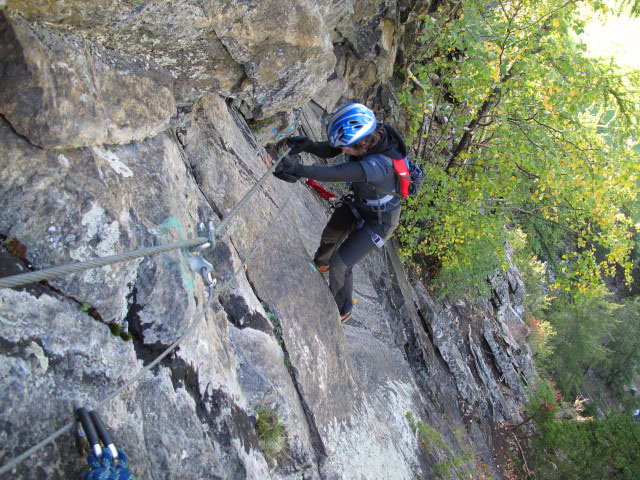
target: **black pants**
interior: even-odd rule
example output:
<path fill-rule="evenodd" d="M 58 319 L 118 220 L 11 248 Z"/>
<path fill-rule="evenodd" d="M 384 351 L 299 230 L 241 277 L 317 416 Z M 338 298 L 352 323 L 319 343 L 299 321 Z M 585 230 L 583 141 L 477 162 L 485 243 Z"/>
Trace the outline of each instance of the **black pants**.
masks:
<path fill-rule="evenodd" d="M 322 233 L 320 245 L 315 255 L 314 260 L 317 265 L 329 266 L 329 285 L 341 315 L 351 312 L 352 307 L 353 283 L 352 267 L 376 246 L 365 228 L 357 228 L 357 221 L 350 209 L 346 204 L 335 210 Z M 391 212 L 382 212 L 379 223 L 377 213 L 362 212 L 366 225 L 384 239 L 388 239 L 399 223 L 401 208 L 397 208 Z"/>

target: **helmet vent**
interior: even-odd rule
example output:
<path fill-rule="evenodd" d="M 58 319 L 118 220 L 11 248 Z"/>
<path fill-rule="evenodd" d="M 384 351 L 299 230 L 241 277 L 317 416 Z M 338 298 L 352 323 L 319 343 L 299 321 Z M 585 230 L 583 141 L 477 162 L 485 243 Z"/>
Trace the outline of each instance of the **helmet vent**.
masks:
<path fill-rule="evenodd" d="M 356 103 L 350 103 L 337 110 L 329 119 L 326 130 L 331 146 L 337 147 L 353 145 L 363 138 L 370 134 L 375 130 L 377 122 L 372 111 L 362 104 Z"/>

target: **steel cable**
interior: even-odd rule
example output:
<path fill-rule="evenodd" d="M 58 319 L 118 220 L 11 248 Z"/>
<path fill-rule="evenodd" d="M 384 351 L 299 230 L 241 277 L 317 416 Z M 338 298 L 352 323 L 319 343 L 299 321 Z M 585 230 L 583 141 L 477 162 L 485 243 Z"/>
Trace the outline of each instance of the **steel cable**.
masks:
<path fill-rule="evenodd" d="M 2 278 L 0 278 L 0 288 L 9 288 L 44 280 L 50 280 L 56 277 L 79 272 L 90 269 L 147 256 L 155 254 L 164 253 L 175 249 L 186 248 L 201 245 L 207 242 L 209 238 L 203 237 L 199 237 L 194 239 L 180 241 L 165 245 L 145 248 L 121 254 L 105 257 L 101 257 L 80 262 L 36 271 Z"/>
<path fill-rule="evenodd" d="M 176 340 L 155 359 L 124 384 L 106 397 L 98 402 L 92 410 L 95 410 L 103 406 L 139 380 L 142 376 L 154 367 L 168 355 L 179 346 L 182 341 L 195 329 L 205 315 L 211 303 L 214 293 L 220 293 L 224 291 L 244 268 L 246 264 L 263 244 L 267 236 L 270 234 L 284 210 L 293 195 L 297 182 L 292 185 L 291 190 L 285 202 L 278 212 L 254 247 L 249 253 L 239 268 L 234 271 L 233 275 L 222 284 L 214 289 L 214 284 L 208 287 L 209 297 L 203 309 L 181 336 Z M 73 428 L 77 422 L 73 420 L 37 444 L 5 464 L 0 469 L 0 475 L 7 472 L 16 465 L 57 439 L 59 437 Z M 278 161 L 276 164 L 288 153 L 288 150 Z"/>
<path fill-rule="evenodd" d="M 99 267 L 156 254 L 163 253 L 176 249 L 186 248 L 201 245 L 210 240 L 204 237 L 199 237 L 194 239 L 184 240 L 165 245 L 145 248 L 126 253 L 92 259 L 85 261 L 26 273 L 17 275 L 0 278 L 0 288 L 10 288 L 44 280 L 50 280 L 57 277 Z M 287 149 L 272 166 L 230 211 L 223 219 L 214 231 L 216 237 L 242 207 L 253 195 L 275 169 L 282 160 L 291 150 Z"/>

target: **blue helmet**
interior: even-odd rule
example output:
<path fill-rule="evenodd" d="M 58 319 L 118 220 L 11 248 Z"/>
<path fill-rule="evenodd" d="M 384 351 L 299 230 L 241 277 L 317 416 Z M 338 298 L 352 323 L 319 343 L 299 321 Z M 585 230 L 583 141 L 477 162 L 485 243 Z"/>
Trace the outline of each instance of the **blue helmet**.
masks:
<path fill-rule="evenodd" d="M 330 145 L 334 147 L 340 147 L 353 145 L 363 138 L 374 132 L 377 123 L 374 113 L 364 105 L 359 103 L 349 103 L 339 108 L 336 112 L 332 114 L 328 121 L 326 130 Z"/>

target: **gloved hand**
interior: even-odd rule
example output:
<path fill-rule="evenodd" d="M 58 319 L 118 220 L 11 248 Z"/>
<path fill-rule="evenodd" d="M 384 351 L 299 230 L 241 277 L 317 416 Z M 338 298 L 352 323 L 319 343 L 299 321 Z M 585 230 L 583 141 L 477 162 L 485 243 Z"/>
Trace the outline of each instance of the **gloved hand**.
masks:
<path fill-rule="evenodd" d="M 291 183 L 295 183 L 300 177 L 280 172 L 274 171 L 274 176 L 279 179 Z"/>
<path fill-rule="evenodd" d="M 290 155 L 294 155 L 307 150 L 305 149 L 310 146 L 312 142 L 306 137 L 302 136 L 294 136 L 287 139 L 286 142 L 287 147 L 291 148 Z"/>
<path fill-rule="evenodd" d="M 280 162 L 276 168 L 273 175 L 282 180 L 292 183 L 296 182 L 301 176 L 295 173 L 297 162 L 289 157 L 284 157 Z"/>

